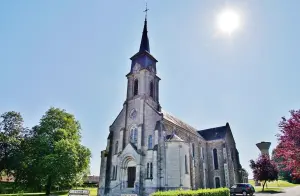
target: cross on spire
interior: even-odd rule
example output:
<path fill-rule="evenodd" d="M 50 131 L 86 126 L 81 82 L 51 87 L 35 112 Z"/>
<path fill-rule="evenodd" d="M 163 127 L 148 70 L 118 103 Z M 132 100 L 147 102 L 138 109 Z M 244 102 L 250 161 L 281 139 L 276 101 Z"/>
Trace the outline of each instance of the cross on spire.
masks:
<path fill-rule="evenodd" d="M 147 1 L 146 3 L 146 9 L 142 12 L 145 12 L 145 20 L 147 20 L 147 14 L 149 10 L 147 7 Z"/>
<path fill-rule="evenodd" d="M 150 53 L 149 39 L 148 38 L 147 31 L 148 33 L 147 28 L 147 13 L 149 10 L 147 6 L 147 0 L 146 3 L 146 9 L 144 10 L 145 14 L 145 18 L 143 31 L 142 36 L 140 47 L 139 53 L 140 52 L 148 51 L 146 52 Z"/>

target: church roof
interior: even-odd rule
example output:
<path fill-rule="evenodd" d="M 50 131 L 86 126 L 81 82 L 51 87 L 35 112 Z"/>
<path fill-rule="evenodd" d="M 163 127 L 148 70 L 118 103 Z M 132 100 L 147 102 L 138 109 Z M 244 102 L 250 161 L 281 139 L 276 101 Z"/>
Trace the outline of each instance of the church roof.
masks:
<path fill-rule="evenodd" d="M 191 126 L 186 123 L 185 123 L 179 119 L 175 117 L 163 110 L 162 109 L 163 117 L 164 119 L 171 122 L 172 123 L 184 129 L 185 130 L 191 131 L 192 132 L 197 133 L 197 129 L 195 129 L 195 128 Z"/>
<path fill-rule="evenodd" d="M 147 23 L 147 19 L 145 19 L 144 24 L 142 36 L 140 46 L 140 48 L 138 52 L 130 58 L 132 60 L 136 58 L 137 57 L 146 56 L 150 57 L 150 59 L 156 62 L 158 61 L 150 54 L 150 46 L 148 36 Z"/>
<path fill-rule="evenodd" d="M 228 128 L 230 128 L 228 123 L 225 124 L 227 125 L 218 127 L 203 130 L 199 130 L 198 133 L 206 140 L 211 140 L 224 139 L 226 135 Z"/>
<path fill-rule="evenodd" d="M 147 19 L 145 19 L 144 24 L 143 32 L 139 51 L 140 52 L 148 51 L 150 54 L 150 48 L 149 41 L 147 33 L 148 32 L 147 29 Z"/>
<path fill-rule="evenodd" d="M 150 46 L 148 37 L 147 24 L 147 19 L 145 18 L 142 36 L 139 51 L 129 59 L 133 60 L 132 61 L 131 66 L 131 71 L 125 76 L 129 76 L 133 71 L 134 66 L 137 64 L 138 64 L 142 67 L 139 69 L 147 69 L 150 71 L 154 70 L 155 74 L 156 72 L 156 62 L 158 62 L 150 53 Z"/>

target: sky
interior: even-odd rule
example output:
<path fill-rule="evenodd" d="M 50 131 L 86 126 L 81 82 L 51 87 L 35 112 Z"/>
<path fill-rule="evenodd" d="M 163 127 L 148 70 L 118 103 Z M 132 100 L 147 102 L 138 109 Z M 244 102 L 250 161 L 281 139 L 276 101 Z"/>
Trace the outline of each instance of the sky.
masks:
<path fill-rule="evenodd" d="M 160 86 L 160 101 L 162 108 L 198 129 L 203 129 L 230 124 L 240 156 L 242 166 L 252 175 L 249 165 L 249 160 L 258 158 L 259 151 L 255 144 L 261 141 L 272 141 L 271 150 L 277 145 L 278 124 L 283 116 L 288 116 L 291 109 L 299 109 L 300 99 L 299 83 L 300 63 L 299 52 L 300 40 L 299 11 L 300 1 L 292 0 L 287 3 L 280 0 L 200 0 L 189 0 L 185 1 L 173 0 L 148 0 L 148 32 L 152 55 L 159 61 L 157 65 L 158 75 L 161 79 Z M 126 97 L 126 75 L 130 69 L 130 58 L 138 51 L 143 28 L 145 0 L 91 0 L 87 1 L 75 0 L 62 0 L 41 1 L 37 0 L 17 1 L 0 1 L 0 82 L 1 86 L 0 113 L 13 110 L 21 113 L 28 128 L 39 123 L 40 118 L 51 106 L 61 108 L 75 115 L 82 127 L 82 144 L 92 150 L 91 175 L 99 175 L 100 165 L 100 151 L 105 149 L 109 128 L 121 110 Z M 217 25 L 217 16 L 225 9 L 235 10 L 240 17 L 240 27 L 230 35 L 220 32 Z"/>

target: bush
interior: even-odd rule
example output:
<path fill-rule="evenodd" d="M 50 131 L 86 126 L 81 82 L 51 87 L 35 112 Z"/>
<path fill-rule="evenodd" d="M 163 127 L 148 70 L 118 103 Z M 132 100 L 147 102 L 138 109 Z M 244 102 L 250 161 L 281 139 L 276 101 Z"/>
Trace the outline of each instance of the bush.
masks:
<path fill-rule="evenodd" d="M 5 191 L 3 186 L 0 184 L 0 194 L 4 194 Z"/>
<path fill-rule="evenodd" d="M 0 182 L 0 194 L 4 194 L 11 193 L 13 191 L 13 187 L 14 183 L 10 182 Z"/>
<path fill-rule="evenodd" d="M 160 192 L 156 192 L 150 195 L 153 196 L 229 196 L 230 192 L 228 188 L 219 188 L 217 189 L 208 189 L 190 190 L 177 190 Z"/>

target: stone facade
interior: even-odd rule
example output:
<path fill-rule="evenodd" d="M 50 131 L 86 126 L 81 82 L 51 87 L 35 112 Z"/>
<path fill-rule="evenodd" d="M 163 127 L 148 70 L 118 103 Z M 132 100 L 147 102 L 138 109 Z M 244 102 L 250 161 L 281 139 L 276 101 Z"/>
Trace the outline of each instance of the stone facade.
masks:
<path fill-rule="evenodd" d="M 131 58 L 132 62 L 130 71 L 127 75 L 127 96 L 121 111 L 109 129 L 109 135 L 107 139 L 107 146 L 105 150 L 101 151 L 101 157 L 100 178 L 98 195 L 116 195 L 132 193 L 139 195 L 148 195 L 157 190 L 165 190 L 182 188 L 185 189 L 192 189 L 222 187 L 228 187 L 241 180 L 239 173 L 241 168 L 238 153 L 230 127 L 228 123 L 224 126 L 205 130 L 198 130 L 183 122 L 177 118 L 162 110 L 159 101 L 159 83 L 160 79 L 157 75 L 156 70 L 156 65 L 157 61 L 150 53 L 150 49 L 147 34 L 147 21 L 145 21 L 143 35 L 139 52 Z"/>

